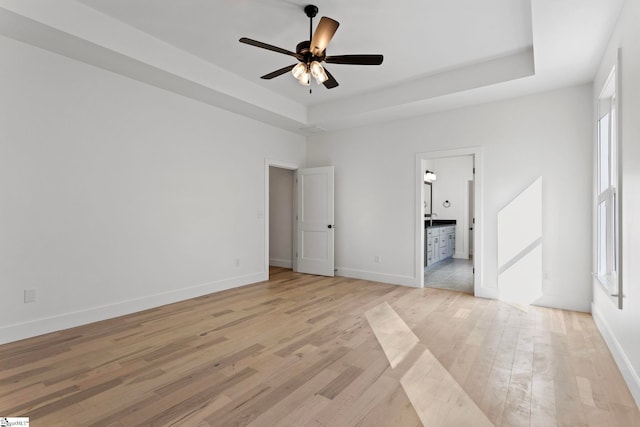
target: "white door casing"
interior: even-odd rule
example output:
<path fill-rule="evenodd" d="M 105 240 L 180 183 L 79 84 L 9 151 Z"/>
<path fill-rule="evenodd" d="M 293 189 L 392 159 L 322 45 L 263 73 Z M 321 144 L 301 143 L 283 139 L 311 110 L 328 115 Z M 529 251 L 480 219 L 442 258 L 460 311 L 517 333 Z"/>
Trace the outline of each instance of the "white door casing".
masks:
<path fill-rule="evenodd" d="M 297 272 L 328 276 L 334 276 L 334 170 L 333 166 L 302 169 L 296 170 L 296 181 L 297 203 L 296 222 L 297 242 L 296 246 Z"/>
<path fill-rule="evenodd" d="M 474 212 L 475 219 L 473 245 L 474 291 L 475 296 L 498 299 L 497 288 L 484 287 L 483 278 L 483 254 L 481 250 L 484 246 L 483 225 L 483 163 L 482 148 L 477 146 L 447 150 L 416 153 L 415 158 L 416 162 L 415 179 L 415 205 L 414 212 L 419 213 L 416 217 L 414 238 L 415 246 L 415 283 L 417 287 L 424 287 L 424 243 L 425 235 L 423 209 L 424 196 L 422 191 L 424 179 L 423 161 L 427 160 L 471 155 L 474 159 L 474 186 L 473 190 Z"/>
<path fill-rule="evenodd" d="M 265 219 L 264 224 L 264 280 L 269 280 L 269 261 L 270 237 L 269 233 L 270 225 L 270 200 L 269 196 L 270 188 L 270 168 L 271 166 L 294 171 L 298 170 L 298 165 L 296 164 L 269 158 L 265 158 L 264 167 L 264 181 L 265 185 L 264 190 L 264 208 L 260 211 L 259 209 L 257 217 Z M 295 224 L 292 224 L 294 241 L 291 247 L 295 250 L 296 245 L 295 241 L 296 237 L 295 232 Z M 293 271 L 297 271 L 295 265 L 296 260 L 295 256 L 292 256 Z M 293 208 L 296 209 L 295 194 L 295 187 L 294 192 Z"/>

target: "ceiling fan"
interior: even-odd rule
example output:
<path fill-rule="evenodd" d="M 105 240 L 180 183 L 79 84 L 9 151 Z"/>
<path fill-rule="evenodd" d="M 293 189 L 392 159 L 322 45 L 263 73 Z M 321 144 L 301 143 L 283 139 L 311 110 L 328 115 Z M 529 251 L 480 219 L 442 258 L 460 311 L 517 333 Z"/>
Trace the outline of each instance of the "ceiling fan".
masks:
<path fill-rule="evenodd" d="M 315 78 L 318 84 L 322 84 L 329 89 L 337 87 L 338 83 L 330 72 L 321 63 L 356 65 L 380 65 L 383 61 L 383 55 L 367 54 L 327 56 L 326 49 L 339 25 L 337 21 L 327 17 L 321 18 L 316 29 L 313 34 L 313 18 L 318 14 L 318 8 L 314 5 L 307 5 L 304 9 L 305 13 L 310 20 L 309 33 L 309 40 L 298 43 L 295 52 L 244 37 L 239 39 L 240 42 L 294 57 L 300 62 L 290 65 L 262 76 L 261 79 L 271 79 L 291 71 L 293 75 L 302 85 L 309 86 L 311 75 Z"/>

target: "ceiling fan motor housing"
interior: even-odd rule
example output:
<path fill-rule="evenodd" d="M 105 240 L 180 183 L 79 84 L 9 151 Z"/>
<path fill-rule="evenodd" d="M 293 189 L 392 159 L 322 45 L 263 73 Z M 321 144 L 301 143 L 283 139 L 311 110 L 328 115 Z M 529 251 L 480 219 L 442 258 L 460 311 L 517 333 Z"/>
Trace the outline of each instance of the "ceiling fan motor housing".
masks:
<path fill-rule="evenodd" d="M 297 44 L 296 49 L 296 53 L 304 55 L 310 52 L 310 42 L 311 41 L 307 40 L 301 42 Z"/>
<path fill-rule="evenodd" d="M 314 60 L 321 62 L 325 60 L 326 54 L 324 50 L 321 55 L 317 56 L 312 54 L 310 48 L 310 41 L 306 40 L 301 42 L 297 44 L 296 49 L 296 53 L 302 55 L 304 59 L 301 62 L 309 63 Z"/>

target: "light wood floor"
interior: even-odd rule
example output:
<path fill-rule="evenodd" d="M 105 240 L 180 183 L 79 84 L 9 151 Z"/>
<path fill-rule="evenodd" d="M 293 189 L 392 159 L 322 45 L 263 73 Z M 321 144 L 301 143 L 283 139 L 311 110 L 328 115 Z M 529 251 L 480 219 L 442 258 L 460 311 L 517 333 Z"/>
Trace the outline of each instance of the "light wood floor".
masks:
<path fill-rule="evenodd" d="M 445 390 L 419 392 L 413 377 L 428 382 L 430 373 L 421 371 L 426 364 L 441 366 L 451 386 L 467 396 L 493 425 L 524 426 L 639 426 L 640 414 L 589 314 L 534 307 L 521 309 L 495 300 L 478 299 L 463 293 L 432 289 L 415 289 L 352 279 L 309 276 L 273 268 L 269 281 L 60 332 L 0 346 L 0 416 L 29 416 L 33 426 L 127 426 L 150 425 L 225 426 L 245 425 L 336 426 L 421 426 L 415 409 Z M 392 368 L 364 313 L 374 320 L 377 305 L 408 326 L 419 342 L 411 338 L 413 348 Z M 375 327 L 384 332 L 385 326 L 378 315 Z M 408 398 L 401 380 L 411 392 Z"/>

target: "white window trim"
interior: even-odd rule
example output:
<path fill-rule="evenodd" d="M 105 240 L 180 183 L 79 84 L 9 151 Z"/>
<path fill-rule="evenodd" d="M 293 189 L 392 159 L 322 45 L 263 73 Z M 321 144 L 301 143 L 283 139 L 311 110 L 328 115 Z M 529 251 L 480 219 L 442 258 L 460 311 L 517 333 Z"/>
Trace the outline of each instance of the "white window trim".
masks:
<path fill-rule="evenodd" d="M 621 271 L 622 265 L 622 247 L 621 236 L 622 222 L 620 193 L 621 187 L 621 126 L 620 95 L 619 91 L 620 83 L 620 51 L 618 51 L 618 58 L 604 85 L 598 100 L 597 133 L 596 144 L 597 157 L 596 161 L 595 208 L 596 236 L 595 240 L 596 252 L 596 271 L 593 275 L 620 309 L 622 309 L 623 296 Z M 601 137 L 601 120 L 609 114 L 608 127 L 607 170 L 608 186 L 601 191 Z M 600 215 L 599 211 L 601 203 L 605 203 L 606 215 L 606 240 L 605 247 L 601 249 L 600 230 Z M 603 272 L 600 263 L 602 250 L 605 250 L 605 267 Z"/>

